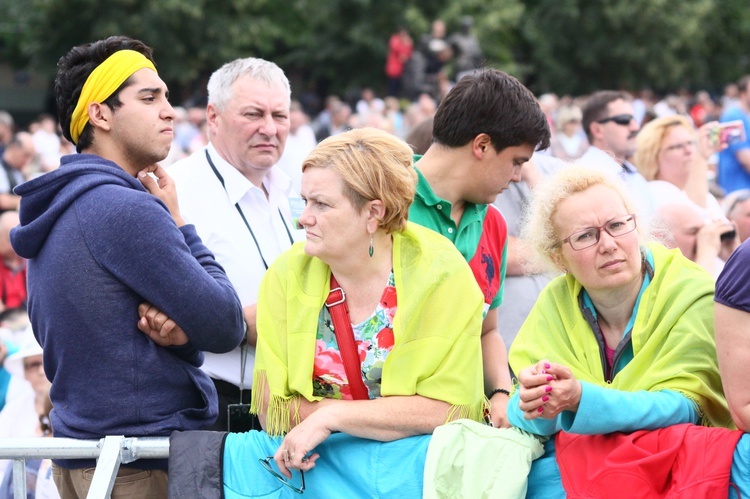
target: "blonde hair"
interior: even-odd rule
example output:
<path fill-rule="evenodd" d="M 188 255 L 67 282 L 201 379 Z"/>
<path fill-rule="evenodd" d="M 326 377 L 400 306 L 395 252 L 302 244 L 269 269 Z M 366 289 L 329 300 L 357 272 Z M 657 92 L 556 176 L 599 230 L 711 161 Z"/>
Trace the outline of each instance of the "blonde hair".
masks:
<path fill-rule="evenodd" d="M 361 210 L 367 201 L 381 200 L 385 207 L 385 215 L 378 225 L 388 233 L 403 230 L 406 226 L 409 208 L 415 196 L 417 176 L 413 166 L 413 154 L 411 148 L 404 141 L 389 133 L 375 128 L 358 128 L 325 139 L 310 153 L 303 163 L 302 168 L 303 172 L 309 168 L 332 168 L 339 174 L 345 184 L 344 193 L 356 208 Z"/>
<path fill-rule="evenodd" d="M 525 214 L 521 238 L 533 249 L 535 254 L 530 255 L 529 267 L 538 270 L 542 269 L 556 271 L 560 270 L 552 258 L 562 251 L 557 244 L 563 236 L 556 233 L 552 220 L 561 202 L 578 193 L 599 185 L 612 189 L 622 200 L 628 213 L 636 214 L 638 232 L 642 240 L 647 234 L 645 228 L 649 224 L 639 218 L 635 205 L 624 184 L 620 179 L 600 169 L 573 164 L 561 170 L 556 174 L 543 180 L 533 191 L 531 204 Z"/>
<path fill-rule="evenodd" d="M 694 134 L 694 128 L 692 122 L 686 117 L 679 115 L 674 115 L 654 119 L 647 123 L 640 131 L 636 137 L 636 151 L 634 157 L 634 161 L 637 168 L 641 174 L 646 180 L 651 181 L 655 179 L 658 173 L 659 168 L 658 163 L 658 156 L 661 149 L 663 140 L 670 128 L 677 126 L 682 126 Z"/>
<path fill-rule="evenodd" d="M 565 124 L 572 121 L 582 121 L 582 111 L 578 106 L 572 105 L 563 107 L 558 110 L 555 121 L 557 130 L 562 130 Z"/>

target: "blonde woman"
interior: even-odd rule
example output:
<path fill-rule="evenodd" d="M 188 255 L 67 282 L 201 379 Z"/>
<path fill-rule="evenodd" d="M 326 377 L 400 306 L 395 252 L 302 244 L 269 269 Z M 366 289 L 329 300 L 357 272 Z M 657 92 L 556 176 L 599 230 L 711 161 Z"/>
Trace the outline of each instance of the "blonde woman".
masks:
<path fill-rule="evenodd" d="M 659 205 L 668 203 L 692 201 L 709 220 L 724 219 L 723 211 L 715 197 L 708 190 L 708 158 L 716 151 L 710 140 L 711 131 L 719 125 L 715 122 L 708 123 L 696 131 L 689 118 L 679 115 L 673 115 L 652 120 L 641 129 L 636 138 L 636 149 L 634 161 L 639 171 L 649 183 L 653 198 Z"/>
<path fill-rule="evenodd" d="M 731 424 L 719 377 L 713 337 L 713 279 L 678 252 L 650 242 L 632 202 L 619 181 L 598 169 L 572 166 L 541 183 L 535 191 L 524 235 L 541 261 L 565 274 L 551 281 L 540 296 L 511 347 L 509 361 L 520 383 L 510 399 L 508 416 L 512 424 L 534 434 L 553 437 L 563 432 L 574 434 L 604 434 L 656 429 L 683 423 L 723 426 Z M 528 497 L 565 497 L 559 466 L 555 453 L 555 438 L 545 444 L 546 455 L 532 463 Z"/>

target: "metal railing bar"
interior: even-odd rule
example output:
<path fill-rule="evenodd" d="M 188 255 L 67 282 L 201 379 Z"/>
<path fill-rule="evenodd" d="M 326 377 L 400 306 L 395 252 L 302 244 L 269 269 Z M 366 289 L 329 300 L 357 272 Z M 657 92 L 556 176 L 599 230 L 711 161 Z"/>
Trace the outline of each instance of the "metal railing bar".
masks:
<path fill-rule="evenodd" d="M 99 440 L 81 440 L 66 438 L 0 438 L 0 459 L 13 459 L 14 498 L 26 498 L 26 459 L 97 459 L 97 464 L 88 497 L 97 499 L 110 497 L 116 476 L 121 464 L 127 464 L 139 459 L 167 459 L 169 455 L 169 437 L 134 437 L 108 436 Z"/>
<path fill-rule="evenodd" d="M 79 440 L 63 438 L 51 438 L 47 439 L 35 438 L 2 438 L 0 442 L 0 459 L 33 458 L 41 459 L 45 458 L 62 459 L 72 459 L 97 458 L 100 452 L 99 440 Z"/>
<path fill-rule="evenodd" d="M 26 483 L 26 464 L 24 460 L 13 460 L 13 480 L 14 498 L 27 498 Z"/>
<path fill-rule="evenodd" d="M 91 485 L 86 499 L 97 499 L 110 497 L 119 468 L 122 461 L 121 452 L 124 441 L 124 436 L 108 436 L 103 439 L 103 443 Z"/>

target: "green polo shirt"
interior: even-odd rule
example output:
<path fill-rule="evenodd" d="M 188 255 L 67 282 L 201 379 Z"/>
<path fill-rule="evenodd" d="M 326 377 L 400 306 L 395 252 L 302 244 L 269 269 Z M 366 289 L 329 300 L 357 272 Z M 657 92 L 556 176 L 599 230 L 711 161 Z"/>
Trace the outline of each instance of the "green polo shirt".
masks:
<path fill-rule="evenodd" d="M 485 296 L 485 301 L 489 309 L 497 308 L 502 302 L 507 259 L 507 227 L 501 214 L 492 206 L 466 203 L 464 213 L 458 227 L 450 216 L 452 204 L 436 195 L 422 173 L 415 167 L 418 177 L 415 199 L 409 210 L 409 220 L 436 231 L 451 240 L 472 268 L 478 283 Z M 415 164 L 422 156 L 415 156 Z"/>

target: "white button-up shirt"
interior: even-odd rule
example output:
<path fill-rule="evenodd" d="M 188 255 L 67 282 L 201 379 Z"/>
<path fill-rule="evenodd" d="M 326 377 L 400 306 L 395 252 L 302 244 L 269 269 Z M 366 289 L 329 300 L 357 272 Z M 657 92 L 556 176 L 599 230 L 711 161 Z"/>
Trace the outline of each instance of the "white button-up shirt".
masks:
<path fill-rule="evenodd" d="M 193 224 L 204 243 L 214 254 L 217 260 L 224 268 L 239 297 L 243 307 L 256 303 L 260 283 L 266 270 L 263 260 L 270 266 L 276 257 L 291 246 L 290 234 L 294 242 L 304 240 L 304 231 L 293 228 L 289 199 L 300 197 L 291 189 L 291 181 L 284 173 L 274 166 L 262 181 L 268 196 L 219 155 L 213 145 L 209 146 L 170 166 L 167 173 L 175 180 L 181 213 L 186 223 Z M 241 377 L 241 350 L 237 347 L 234 351 L 224 354 L 206 353 L 202 369 L 210 376 L 239 386 Z M 245 389 L 251 389 L 254 348 L 249 348 L 243 385 Z M 208 163 L 206 151 L 225 184 L 226 190 Z M 235 206 L 237 202 L 249 224 L 250 231 Z M 257 246 L 251 234 L 251 230 L 257 241 Z"/>

